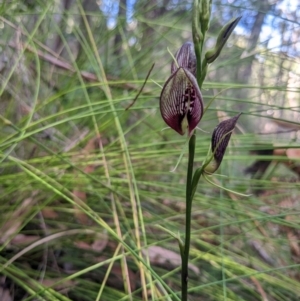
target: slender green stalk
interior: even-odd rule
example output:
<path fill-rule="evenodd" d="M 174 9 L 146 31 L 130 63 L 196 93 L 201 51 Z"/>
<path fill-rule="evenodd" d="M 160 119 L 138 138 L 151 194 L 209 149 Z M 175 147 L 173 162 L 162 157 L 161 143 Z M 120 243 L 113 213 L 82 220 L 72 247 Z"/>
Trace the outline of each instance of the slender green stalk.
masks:
<path fill-rule="evenodd" d="M 195 150 L 196 138 L 195 133 L 193 133 L 189 141 L 189 150 L 188 169 L 187 173 L 186 194 L 186 208 L 185 237 L 185 241 L 184 245 L 183 254 L 181 254 L 182 258 L 182 272 L 181 276 L 182 288 L 182 301 L 187 301 L 188 281 L 188 264 L 190 245 L 191 221 L 192 197 L 192 187 L 193 167 Z"/>

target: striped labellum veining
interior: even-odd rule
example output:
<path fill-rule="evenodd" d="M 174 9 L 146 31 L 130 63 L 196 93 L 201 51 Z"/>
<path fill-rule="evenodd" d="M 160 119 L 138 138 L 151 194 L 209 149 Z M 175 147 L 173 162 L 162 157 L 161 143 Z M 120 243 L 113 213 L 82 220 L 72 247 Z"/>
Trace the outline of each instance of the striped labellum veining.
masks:
<path fill-rule="evenodd" d="M 240 112 L 239 114 L 227 120 L 223 121 L 217 126 L 213 132 L 212 139 L 212 151 L 214 154 L 215 160 L 220 164 L 222 160 L 227 147 L 229 141 L 233 130 L 235 127 L 237 121 L 241 114 Z"/>
<path fill-rule="evenodd" d="M 160 108 L 161 114 L 164 120 L 169 126 L 183 136 L 187 128 L 189 135 L 191 134 L 200 121 L 203 113 L 203 102 L 201 93 L 194 75 L 188 70 L 182 67 L 180 67 L 171 75 L 165 84 L 161 93 L 160 100 Z"/>
<path fill-rule="evenodd" d="M 241 114 L 240 112 L 239 114 L 227 120 L 221 122 L 214 130 L 212 136 L 211 145 L 211 149 L 213 153 L 213 158 L 205 168 L 205 172 L 210 173 L 210 174 L 215 172 L 219 167 L 222 161 L 233 130 L 234 130 L 236 123 L 239 118 Z"/>

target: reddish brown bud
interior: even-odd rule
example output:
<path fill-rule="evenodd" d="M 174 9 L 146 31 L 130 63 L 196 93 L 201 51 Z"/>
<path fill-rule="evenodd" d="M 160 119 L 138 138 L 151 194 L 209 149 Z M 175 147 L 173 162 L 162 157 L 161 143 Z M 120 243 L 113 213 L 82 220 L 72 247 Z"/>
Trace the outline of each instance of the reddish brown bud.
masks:
<path fill-rule="evenodd" d="M 214 130 L 212 136 L 211 145 L 211 149 L 213 154 L 213 158 L 211 162 L 205 167 L 205 171 L 209 173 L 214 173 L 219 167 L 222 161 L 224 155 L 231 136 L 232 132 L 235 127 L 237 121 L 241 114 L 240 112 L 239 114 L 227 120 L 221 122 Z"/>

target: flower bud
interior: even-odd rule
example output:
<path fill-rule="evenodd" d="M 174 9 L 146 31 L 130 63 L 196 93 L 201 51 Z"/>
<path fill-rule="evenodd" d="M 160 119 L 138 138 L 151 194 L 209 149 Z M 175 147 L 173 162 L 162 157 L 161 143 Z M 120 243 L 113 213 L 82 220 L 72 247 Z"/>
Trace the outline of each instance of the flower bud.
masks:
<path fill-rule="evenodd" d="M 182 67 L 188 70 L 195 76 L 196 76 L 196 58 L 194 48 L 194 44 L 191 42 L 185 42 L 181 47 L 176 53 L 175 56 L 176 62 L 177 60 L 178 67 L 177 67 L 176 63 L 173 61 L 171 65 L 171 73 L 174 73 L 178 68 L 179 67 Z"/>
<path fill-rule="evenodd" d="M 200 13 L 199 13 L 201 25 L 201 31 L 205 34 L 209 27 L 210 19 L 212 4 L 212 0 L 203 0 L 200 2 L 201 7 L 199 7 L 200 9 Z"/>
<path fill-rule="evenodd" d="M 187 128 L 190 136 L 200 121 L 203 114 L 203 99 L 196 79 L 190 71 L 180 66 L 168 79 L 163 87 L 160 98 L 160 109 L 162 117 L 169 126 L 183 136 Z"/>
<path fill-rule="evenodd" d="M 240 112 L 239 114 L 227 120 L 221 122 L 214 130 L 212 136 L 211 145 L 211 149 L 213 154 L 213 158 L 209 164 L 205 167 L 204 171 L 208 173 L 214 173 L 219 167 L 222 161 L 224 155 L 231 136 L 232 132 L 235 127 L 237 121 L 241 114 Z"/>
<path fill-rule="evenodd" d="M 206 60 L 208 64 L 212 63 L 219 55 L 223 47 L 231 34 L 238 23 L 242 17 L 240 15 L 240 17 L 233 19 L 230 21 L 224 26 L 223 27 L 220 32 L 217 39 L 216 45 L 213 49 L 206 52 L 205 57 Z"/>

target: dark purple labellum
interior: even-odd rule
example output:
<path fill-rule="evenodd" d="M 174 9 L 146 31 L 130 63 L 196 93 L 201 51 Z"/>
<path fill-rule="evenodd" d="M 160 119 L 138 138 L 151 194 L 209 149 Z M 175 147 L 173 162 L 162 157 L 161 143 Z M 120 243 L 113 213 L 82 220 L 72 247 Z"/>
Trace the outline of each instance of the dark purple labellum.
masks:
<path fill-rule="evenodd" d="M 175 54 L 175 58 L 178 64 L 178 66 L 177 66 L 175 62 L 173 61 L 171 65 L 171 73 L 174 73 L 178 68 L 179 67 L 182 67 L 188 70 L 195 76 L 196 76 L 196 58 L 194 48 L 194 46 L 192 42 L 185 42 L 181 47 Z"/>
<path fill-rule="evenodd" d="M 214 130 L 212 137 L 211 146 L 212 144 L 212 152 L 213 152 L 216 165 L 217 169 L 221 163 L 224 155 L 231 136 L 233 130 L 239 117 L 240 117 L 241 113 L 239 113 L 239 114 L 227 120 L 221 122 Z"/>
<path fill-rule="evenodd" d="M 185 68 L 180 67 L 172 74 L 166 82 L 161 93 L 160 100 L 160 108 L 161 114 L 164 120 L 169 126 L 183 136 L 187 128 L 190 135 L 202 118 L 203 110 L 203 102 L 201 93 L 196 80 L 193 74 Z"/>

